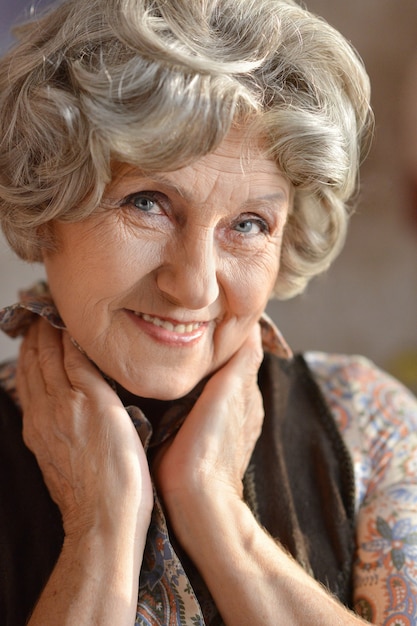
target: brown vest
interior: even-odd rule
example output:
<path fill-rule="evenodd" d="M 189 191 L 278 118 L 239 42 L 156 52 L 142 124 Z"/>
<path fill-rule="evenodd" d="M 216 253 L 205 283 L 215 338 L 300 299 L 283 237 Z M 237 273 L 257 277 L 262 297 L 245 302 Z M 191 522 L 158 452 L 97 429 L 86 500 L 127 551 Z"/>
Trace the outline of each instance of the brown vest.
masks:
<path fill-rule="evenodd" d="M 351 606 L 351 567 L 354 537 L 354 501 L 353 472 L 350 457 L 329 410 L 303 358 L 299 355 L 290 361 L 282 361 L 267 353 L 259 373 L 259 384 L 264 398 L 265 412 L 264 426 L 244 480 L 246 500 L 261 524 L 318 580 L 325 584 L 346 606 Z M 45 486 L 35 458 L 22 441 L 20 412 L 8 395 L 0 388 L 0 623 L 4 626 L 24 626 L 59 556 L 63 538 L 61 517 Z"/>
<path fill-rule="evenodd" d="M 298 355 L 291 361 L 280 361 L 267 353 L 260 371 L 259 383 L 263 396 L 265 412 L 264 426 L 247 472 L 246 481 L 248 502 L 262 525 L 318 580 L 326 586 L 348 607 L 352 602 L 352 585 L 351 576 L 355 527 L 354 499 L 355 493 L 353 467 L 351 458 L 328 406 L 303 357 Z"/>

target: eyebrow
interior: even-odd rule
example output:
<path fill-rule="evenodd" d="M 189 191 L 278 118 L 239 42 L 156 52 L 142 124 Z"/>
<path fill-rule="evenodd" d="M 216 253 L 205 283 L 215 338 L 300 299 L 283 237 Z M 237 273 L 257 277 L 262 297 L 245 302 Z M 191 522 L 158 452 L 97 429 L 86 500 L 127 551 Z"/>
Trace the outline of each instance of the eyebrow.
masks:
<path fill-rule="evenodd" d="M 175 192 L 185 200 L 188 202 L 192 202 L 193 199 L 191 195 L 187 190 L 176 183 L 171 179 L 161 174 L 156 173 L 151 175 L 143 174 L 142 173 L 142 177 L 154 183 L 158 183 L 171 190 Z"/>

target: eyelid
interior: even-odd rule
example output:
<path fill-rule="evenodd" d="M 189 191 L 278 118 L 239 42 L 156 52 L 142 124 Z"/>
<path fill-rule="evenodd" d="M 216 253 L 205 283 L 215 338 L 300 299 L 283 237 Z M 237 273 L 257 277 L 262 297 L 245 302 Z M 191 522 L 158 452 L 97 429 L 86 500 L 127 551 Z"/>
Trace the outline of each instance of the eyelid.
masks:
<path fill-rule="evenodd" d="M 256 213 L 250 212 L 246 212 L 241 214 L 231 223 L 235 226 L 242 222 L 249 221 L 254 222 L 258 224 L 262 233 L 271 233 L 272 226 L 267 219 Z"/>
<path fill-rule="evenodd" d="M 150 198 L 151 199 L 155 199 L 157 192 L 156 192 L 149 190 L 139 190 L 141 191 L 136 191 L 128 194 L 121 200 L 121 204 L 126 204 L 130 203 L 133 199 L 139 196 L 145 196 Z"/>
<path fill-rule="evenodd" d="M 166 210 L 167 198 L 162 192 L 146 189 L 143 190 L 135 191 L 125 196 L 121 201 L 120 206 L 127 206 L 131 205 L 134 206 L 134 199 L 141 196 L 149 199 L 153 201 L 161 210 L 161 212 Z"/>

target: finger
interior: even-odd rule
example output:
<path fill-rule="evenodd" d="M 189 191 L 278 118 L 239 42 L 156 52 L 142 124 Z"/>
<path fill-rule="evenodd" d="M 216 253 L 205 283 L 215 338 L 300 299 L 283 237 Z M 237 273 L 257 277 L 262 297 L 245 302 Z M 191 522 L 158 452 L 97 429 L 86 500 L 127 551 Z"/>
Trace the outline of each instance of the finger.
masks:
<path fill-rule="evenodd" d="M 39 324 L 36 322 L 32 324 L 26 333 L 21 343 L 20 348 L 18 362 L 17 364 L 20 371 L 25 368 L 26 355 L 31 352 L 37 352 L 38 348 L 38 344 Z"/>
<path fill-rule="evenodd" d="M 235 353 L 229 363 L 231 363 L 239 369 L 245 369 L 250 374 L 257 374 L 260 365 L 263 359 L 263 354 L 261 334 L 261 327 L 257 322 L 252 328 L 241 348 Z"/>
<path fill-rule="evenodd" d="M 19 360 L 17 387 L 24 417 L 23 422 L 23 436 L 26 443 L 30 447 L 30 443 L 35 434 L 45 431 L 44 425 L 48 418 L 50 406 L 55 405 L 57 396 L 65 394 L 71 388 L 62 363 L 62 346 L 61 331 L 55 329 L 43 320 L 38 320 L 28 332 L 23 343 Z"/>
<path fill-rule="evenodd" d="M 27 333 L 22 343 L 19 357 L 18 368 L 18 382 L 22 391 L 24 390 L 28 393 L 35 394 L 51 385 L 53 388 L 69 384 L 62 362 L 62 348 L 61 331 L 53 328 L 45 321 L 40 319 L 33 324 Z"/>
<path fill-rule="evenodd" d="M 102 375 L 94 363 L 91 362 L 86 355 L 82 353 L 78 347 L 76 347 L 68 333 L 64 333 L 62 340 L 63 354 L 63 364 L 69 381 L 72 387 L 86 391 L 94 384 L 101 382 L 105 382 Z"/>
<path fill-rule="evenodd" d="M 257 382 L 258 371 L 263 358 L 263 354 L 261 336 L 261 330 L 259 324 L 256 324 L 251 330 L 247 338 L 240 348 L 221 369 L 216 372 L 208 382 L 206 387 L 210 389 L 211 387 L 216 388 L 216 394 L 220 395 L 226 392 L 228 396 L 234 387 L 244 381 L 248 381 Z"/>
<path fill-rule="evenodd" d="M 28 403 L 31 397 L 39 388 L 43 389 L 43 378 L 40 371 L 38 356 L 38 346 L 39 324 L 34 323 L 24 337 L 21 346 L 17 365 L 16 380 L 18 396 L 23 407 Z"/>
<path fill-rule="evenodd" d="M 38 324 L 38 344 L 37 344 L 40 369 L 47 388 L 55 389 L 60 387 L 65 388 L 69 383 L 63 361 L 63 348 L 62 341 L 63 331 L 53 328 L 49 323 L 42 319 Z"/>
<path fill-rule="evenodd" d="M 20 400 L 24 409 L 26 403 L 37 393 L 45 390 L 44 380 L 42 374 L 39 364 L 38 351 L 36 348 L 29 348 L 21 353 L 17 370 L 17 388 Z"/>
<path fill-rule="evenodd" d="M 48 390 L 64 389 L 68 386 L 77 389 L 87 391 L 92 379 L 96 382 L 103 379 L 97 369 L 88 359 L 74 344 L 66 331 L 57 330 L 44 320 L 40 320 L 37 324 L 38 328 L 37 339 L 37 346 L 40 369 Z"/>

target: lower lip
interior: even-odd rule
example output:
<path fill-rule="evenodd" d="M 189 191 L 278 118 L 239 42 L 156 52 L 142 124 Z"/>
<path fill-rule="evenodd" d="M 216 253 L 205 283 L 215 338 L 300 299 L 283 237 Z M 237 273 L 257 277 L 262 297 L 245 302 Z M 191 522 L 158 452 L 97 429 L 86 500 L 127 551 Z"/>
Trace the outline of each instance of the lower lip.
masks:
<path fill-rule="evenodd" d="M 151 322 L 145 321 L 142 317 L 135 315 L 132 311 L 126 310 L 127 315 L 134 323 L 137 327 L 158 342 L 175 346 L 189 346 L 198 342 L 203 336 L 207 330 L 208 324 L 204 323 L 195 330 L 188 333 L 177 333 L 155 325 Z"/>

